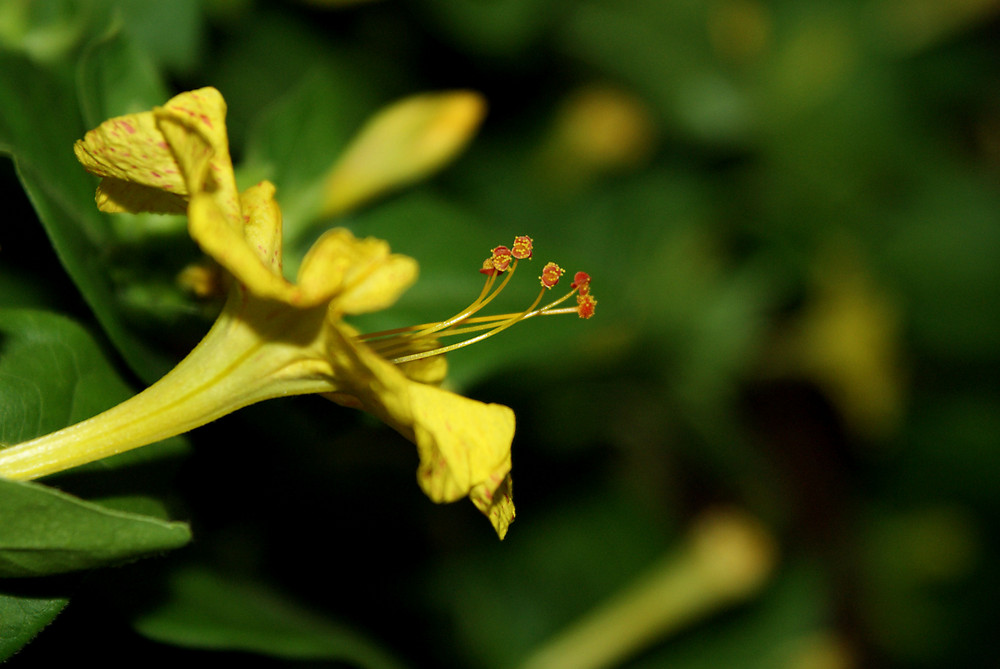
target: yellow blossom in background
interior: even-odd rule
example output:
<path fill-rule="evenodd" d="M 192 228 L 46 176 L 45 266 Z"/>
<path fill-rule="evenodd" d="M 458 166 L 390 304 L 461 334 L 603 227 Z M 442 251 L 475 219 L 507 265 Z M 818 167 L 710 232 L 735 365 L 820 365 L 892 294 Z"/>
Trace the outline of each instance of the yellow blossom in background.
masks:
<path fill-rule="evenodd" d="M 323 195 L 319 216 L 336 216 L 391 190 L 423 178 L 454 158 L 466 145 L 486 114 L 486 103 L 480 94 L 470 91 L 451 91 L 410 96 L 385 108 L 368 121 L 324 178 Z"/>
<path fill-rule="evenodd" d="M 650 158 L 656 149 L 658 134 L 651 109 L 643 100 L 634 94 L 613 86 L 595 83 L 582 86 L 570 93 L 562 102 L 552 123 L 548 136 L 535 158 L 534 168 L 542 182 L 562 193 L 576 193 L 601 177 L 638 168 Z"/>
<path fill-rule="evenodd" d="M 818 262 L 811 293 L 801 315 L 782 335 L 769 362 L 771 374 L 799 376 L 814 382 L 835 405 L 851 430 L 866 438 L 880 438 L 890 435 L 899 425 L 905 404 L 904 379 L 901 362 L 898 308 L 885 291 L 876 284 L 849 245 L 834 245 Z"/>

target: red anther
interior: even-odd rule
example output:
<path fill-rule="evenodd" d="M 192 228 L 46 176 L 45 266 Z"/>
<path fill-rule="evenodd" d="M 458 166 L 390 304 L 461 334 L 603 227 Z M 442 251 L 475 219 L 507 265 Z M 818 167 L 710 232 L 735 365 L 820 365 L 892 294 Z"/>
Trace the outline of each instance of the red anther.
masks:
<path fill-rule="evenodd" d="M 580 271 L 575 274 L 574 279 L 571 285 L 571 288 L 577 288 L 579 295 L 587 295 L 589 292 L 591 277 L 585 272 Z"/>
<path fill-rule="evenodd" d="M 493 261 L 493 257 L 491 256 L 483 261 L 482 268 L 478 271 L 489 276 L 494 276 L 499 273 L 495 267 Z"/>
<path fill-rule="evenodd" d="M 512 260 L 511 252 L 509 248 L 505 246 L 499 246 L 493 249 L 491 259 L 494 267 L 497 271 L 502 273 L 508 269 Z"/>
<path fill-rule="evenodd" d="M 543 267 L 543 271 L 540 277 L 541 286 L 550 289 L 557 284 L 564 273 L 563 269 L 553 262 L 549 262 Z"/>
<path fill-rule="evenodd" d="M 530 237 L 522 235 L 515 237 L 513 244 L 512 254 L 515 259 L 527 259 L 531 258 L 533 247 L 533 241 Z"/>
<path fill-rule="evenodd" d="M 594 315 L 597 300 L 593 296 L 589 294 L 577 294 L 578 313 L 579 317 L 584 319 L 588 319 Z"/>

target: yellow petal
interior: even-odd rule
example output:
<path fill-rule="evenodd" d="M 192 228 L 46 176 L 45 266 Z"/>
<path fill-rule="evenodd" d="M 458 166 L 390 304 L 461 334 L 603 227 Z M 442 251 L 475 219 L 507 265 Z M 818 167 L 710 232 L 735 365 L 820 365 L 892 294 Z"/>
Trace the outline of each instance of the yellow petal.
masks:
<path fill-rule="evenodd" d="M 409 257 L 390 253 L 388 243 L 374 238 L 359 239 L 345 229 L 334 229 L 325 233 L 313 246 L 302 261 L 297 281 L 303 300 L 308 303 L 315 303 L 335 297 L 331 307 L 339 313 L 358 314 L 382 309 L 392 304 L 415 281 L 418 270 L 416 261 Z"/>
<path fill-rule="evenodd" d="M 153 110 L 157 125 L 170 147 L 190 194 L 205 192 L 213 196 L 224 214 L 239 221 L 239 197 L 229 151 L 225 123 L 226 104 L 220 93 L 215 88 L 204 88 L 180 94 L 173 98 L 162 107 Z"/>
<path fill-rule="evenodd" d="M 180 94 L 155 110 L 110 119 L 88 133 L 74 145 L 74 153 L 87 170 L 104 178 L 99 186 L 96 199 L 100 210 L 108 212 L 143 212 L 180 213 L 185 200 L 195 193 L 206 191 L 212 192 L 227 216 L 238 218 L 238 199 L 225 129 L 225 103 L 217 90 L 207 88 Z"/>
<path fill-rule="evenodd" d="M 137 184 L 111 177 L 104 177 L 98 186 L 95 199 L 99 210 L 108 213 L 165 213 L 184 214 L 187 206 L 187 197 L 158 188 Z"/>
<path fill-rule="evenodd" d="M 341 393 L 331 399 L 351 406 L 350 400 L 342 395 L 353 396 L 364 409 L 382 420 L 415 443 L 419 454 L 418 484 L 434 502 L 449 502 L 468 496 L 489 519 L 502 539 L 515 514 L 510 492 L 511 444 L 516 423 L 513 412 L 506 406 L 482 403 L 435 387 L 410 380 L 397 368 L 364 346 L 355 343 L 347 330 L 331 322 L 329 354 Z"/>
<path fill-rule="evenodd" d="M 470 90 L 412 96 L 396 103 L 381 111 L 365 125 L 330 172 L 324 185 L 325 197 L 320 216 L 333 216 L 349 210 L 387 191 L 416 181 L 435 171 L 451 160 L 466 144 L 478 127 L 485 113 L 485 102 L 481 95 Z"/>
<path fill-rule="evenodd" d="M 98 206 L 105 211 L 126 211 L 177 212 L 178 204 L 188 194 L 185 180 L 163 135 L 157 127 L 152 111 L 113 118 L 104 122 L 75 143 L 74 151 L 78 159 L 89 172 L 105 178 L 98 190 Z"/>
<path fill-rule="evenodd" d="M 484 484 L 475 485 L 469 495 L 474 505 L 488 518 L 501 540 L 505 537 L 508 529 L 515 517 L 515 509 L 512 497 L 512 480 L 508 473 L 499 487 L 491 489 Z"/>
<path fill-rule="evenodd" d="M 240 196 L 240 206 L 243 217 L 243 235 L 247 245 L 254 251 L 264 265 L 270 268 L 273 273 L 280 276 L 282 271 L 282 214 L 274 197 L 275 187 L 269 182 L 263 181 L 244 191 Z"/>
<path fill-rule="evenodd" d="M 446 376 L 448 367 L 447 360 L 444 355 L 436 355 L 430 357 L 417 359 L 397 365 L 407 378 L 422 383 L 436 385 L 442 383 Z M 439 345 L 436 339 L 428 342 L 435 347 Z"/>
<path fill-rule="evenodd" d="M 508 407 L 495 404 L 485 404 L 435 387 L 406 380 L 406 396 L 421 463 L 418 473 L 421 487 L 433 501 L 450 502 L 470 494 L 475 489 L 489 497 L 501 487 L 510 468 L 510 446 L 514 431 L 514 414 Z M 391 396 L 380 399 L 389 404 L 399 399 Z"/>
<path fill-rule="evenodd" d="M 192 197 L 188 210 L 188 222 L 190 234 L 203 250 L 227 270 L 252 293 L 258 298 L 289 301 L 295 288 L 269 266 L 265 265 L 258 253 L 248 244 L 241 226 L 235 227 L 210 194 L 203 193 Z M 258 207 L 249 212 L 254 216 L 261 216 L 268 211 L 266 207 Z"/>
<path fill-rule="evenodd" d="M 413 258 L 399 254 L 390 254 L 366 271 L 360 272 L 349 278 L 341 295 L 337 298 L 336 308 L 340 313 L 355 314 L 367 313 L 384 309 L 395 303 L 401 294 L 415 282 L 418 274 L 418 264 Z"/>

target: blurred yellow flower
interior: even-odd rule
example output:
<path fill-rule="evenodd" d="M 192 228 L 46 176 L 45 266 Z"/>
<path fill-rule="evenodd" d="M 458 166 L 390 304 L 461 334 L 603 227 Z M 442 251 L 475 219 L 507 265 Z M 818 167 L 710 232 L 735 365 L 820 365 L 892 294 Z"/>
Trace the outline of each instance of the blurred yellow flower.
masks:
<path fill-rule="evenodd" d="M 392 189 L 409 184 L 423 178 L 454 158 L 466 145 L 486 114 L 486 103 L 480 94 L 470 91 L 450 91 L 414 95 L 393 103 L 379 112 L 367 122 L 325 177 L 319 216 L 335 216 L 367 202 Z"/>

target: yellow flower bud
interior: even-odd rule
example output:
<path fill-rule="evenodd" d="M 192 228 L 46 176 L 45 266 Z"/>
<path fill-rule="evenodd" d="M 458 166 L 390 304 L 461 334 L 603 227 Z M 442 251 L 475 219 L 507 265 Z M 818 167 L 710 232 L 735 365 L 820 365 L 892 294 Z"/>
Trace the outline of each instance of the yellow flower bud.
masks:
<path fill-rule="evenodd" d="M 477 129 L 486 111 L 485 99 L 470 90 L 415 95 L 397 102 L 382 110 L 367 122 L 326 177 L 320 216 L 333 216 L 343 213 L 393 189 L 415 182 L 435 172 L 452 159 L 461 151 Z"/>

